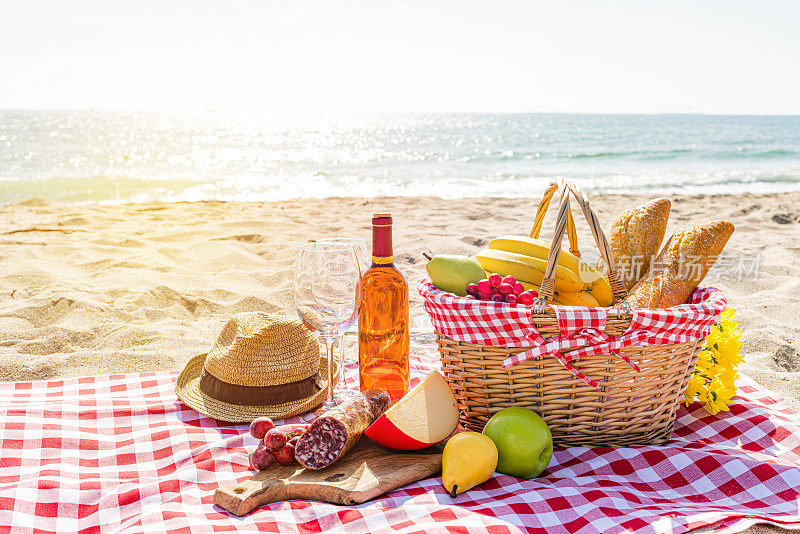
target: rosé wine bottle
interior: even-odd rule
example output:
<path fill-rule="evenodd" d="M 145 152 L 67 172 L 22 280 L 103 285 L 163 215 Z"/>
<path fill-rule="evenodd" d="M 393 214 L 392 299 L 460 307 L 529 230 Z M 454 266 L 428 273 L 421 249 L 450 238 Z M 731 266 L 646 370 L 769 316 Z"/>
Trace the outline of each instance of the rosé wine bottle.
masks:
<path fill-rule="evenodd" d="M 373 231 L 372 264 L 362 277 L 362 303 L 359 314 L 359 370 L 361 390 L 376 389 L 388 391 L 393 403 L 407 393 L 409 386 L 409 309 L 408 283 L 393 263 L 392 246 L 392 216 L 387 214 L 375 214 L 372 219 Z"/>

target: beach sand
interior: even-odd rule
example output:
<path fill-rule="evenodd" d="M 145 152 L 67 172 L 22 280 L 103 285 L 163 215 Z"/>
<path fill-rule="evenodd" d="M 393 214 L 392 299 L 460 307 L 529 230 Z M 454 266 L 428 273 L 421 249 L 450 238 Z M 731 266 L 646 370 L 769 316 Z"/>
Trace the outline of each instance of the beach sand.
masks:
<path fill-rule="evenodd" d="M 208 350 L 224 322 L 235 312 L 259 310 L 292 314 L 292 274 L 297 246 L 311 239 L 336 236 L 370 237 L 370 215 L 376 211 L 393 213 L 395 261 L 410 283 L 412 319 L 424 316 L 415 283 L 425 275 L 423 252 L 474 254 L 496 234 L 528 234 L 538 199 L 334 198 L 268 203 L 221 202 L 161 203 L 117 205 L 53 205 L 34 199 L 0 208 L 0 380 L 18 381 L 98 374 L 181 369 L 188 358 Z M 741 323 L 746 361 L 740 369 L 768 388 L 782 394 L 790 406 L 800 407 L 800 192 L 770 195 L 673 196 L 668 235 L 681 226 L 722 218 L 733 221 L 737 228 L 726 249 L 750 272 L 719 277 L 712 284 L 724 290 Z M 649 199 L 641 195 L 595 195 L 591 201 L 605 227 L 619 212 Z M 581 248 L 587 258 L 598 257 L 581 214 L 576 217 Z M 348 356 L 354 356 L 354 336 L 348 337 Z M 552 226 L 552 212 L 543 227 Z"/>
<path fill-rule="evenodd" d="M 23 381 L 98 374 L 181 369 L 188 358 L 208 350 L 225 321 L 235 312 L 259 310 L 293 314 L 291 286 L 296 247 L 311 239 L 336 236 L 370 237 L 370 215 L 375 212 L 393 213 L 395 260 L 411 285 L 411 319 L 424 316 L 415 283 L 425 275 L 423 252 L 473 254 L 497 234 L 528 234 L 538 199 L 474 199 L 394 198 L 360 199 L 345 198 L 267 203 L 217 202 L 116 205 L 53 205 L 34 199 L 0 208 L 0 381 Z M 743 259 L 742 265 L 752 272 L 720 278 L 712 283 L 725 291 L 741 325 L 746 359 L 740 370 L 783 397 L 789 406 L 800 408 L 800 198 L 800 192 L 776 195 L 669 196 L 673 202 L 668 234 L 682 226 L 722 218 L 733 221 L 737 228 L 725 251 Z M 605 228 L 618 213 L 650 198 L 630 195 L 596 195 L 591 200 Z M 581 215 L 576 218 L 585 258 L 597 256 Z M 351 359 L 355 354 L 355 336 L 348 336 L 346 348 Z M 747 532 L 779 532 L 775 527 L 762 526 Z M 412 350 L 433 350 L 416 344 Z M 544 224 L 552 226 L 552 213 Z"/>

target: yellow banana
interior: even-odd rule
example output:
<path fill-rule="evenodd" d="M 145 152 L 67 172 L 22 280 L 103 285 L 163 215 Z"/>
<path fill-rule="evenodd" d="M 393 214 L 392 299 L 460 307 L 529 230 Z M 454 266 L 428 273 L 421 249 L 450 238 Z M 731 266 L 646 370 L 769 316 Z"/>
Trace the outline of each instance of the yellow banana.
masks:
<path fill-rule="evenodd" d="M 580 306 L 587 306 L 596 307 L 601 306 L 589 291 L 572 292 L 556 292 L 552 301 L 548 301 L 559 305 Z M 525 290 L 534 290 L 538 293 L 540 290 L 540 286 L 526 282 L 521 282 Z"/>
<path fill-rule="evenodd" d="M 613 294 L 607 278 L 603 277 L 591 284 L 589 291 L 594 299 L 598 302 L 600 306 L 605 307 L 611 306 L 613 302 Z"/>
<path fill-rule="evenodd" d="M 499 250 L 487 249 L 477 254 L 476 259 L 487 272 L 495 272 L 504 275 L 513 275 L 517 280 L 531 283 L 537 285 L 541 284 L 547 264 L 546 260 Z M 589 285 L 582 282 L 576 273 L 561 265 L 557 265 L 555 273 L 555 285 L 556 291 L 563 291 L 574 292 L 588 289 Z"/>
<path fill-rule="evenodd" d="M 599 305 L 598 301 L 594 298 L 590 292 L 586 291 L 582 291 L 578 292 L 557 292 L 554 300 L 556 304 L 571 306 L 583 306 L 598 307 Z"/>
<path fill-rule="evenodd" d="M 607 279 L 602 273 L 580 258 L 562 248 L 559 258 L 558 264 L 574 272 L 584 284 L 588 284 L 588 289 L 596 300 L 603 306 L 611 306 L 613 299 L 610 285 Z M 536 238 L 512 235 L 502 235 L 491 240 L 488 245 L 490 249 L 525 255 L 531 257 L 547 261 L 550 249 L 550 245 L 544 241 Z"/>
<path fill-rule="evenodd" d="M 513 235 L 502 235 L 492 239 L 487 246 L 492 249 L 526 255 L 532 257 L 541 259 L 546 261 L 548 258 L 550 247 L 549 243 L 537 238 Z M 577 273 L 577 267 L 580 259 L 562 248 L 558 263 Z"/>

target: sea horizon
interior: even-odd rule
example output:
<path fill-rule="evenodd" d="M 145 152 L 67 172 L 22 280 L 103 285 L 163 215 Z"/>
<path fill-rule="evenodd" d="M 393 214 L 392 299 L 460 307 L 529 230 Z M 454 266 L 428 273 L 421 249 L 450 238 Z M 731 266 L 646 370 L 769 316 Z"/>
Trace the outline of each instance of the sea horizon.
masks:
<path fill-rule="evenodd" d="M 696 113 L 460 113 L 346 112 L 259 113 L 83 110 L 38 110 L 0 110 L 0 206 L 37 196 L 51 202 L 106 204 L 157 201 L 236 200 L 272 201 L 308 198 L 403 196 L 431 196 L 445 198 L 501 197 L 506 198 L 536 197 L 554 177 L 567 177 L 593 192 L 659 194 L 764 193 L 800 190 L 800 115 L 727 115 Z"/>

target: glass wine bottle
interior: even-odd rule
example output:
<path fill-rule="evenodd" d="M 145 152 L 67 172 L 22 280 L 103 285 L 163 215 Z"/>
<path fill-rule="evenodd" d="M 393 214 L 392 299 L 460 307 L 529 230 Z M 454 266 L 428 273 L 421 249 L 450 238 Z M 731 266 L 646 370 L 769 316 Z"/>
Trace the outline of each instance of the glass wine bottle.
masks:
<path fill-rule="evenodd" d="M 407 393 L 409 386 L 409 314 L 408 283 L 393 263 L 392 248 L 392 219 L 390 214 L 375 214 L 372 219 L 373 231 L 372 264 L 362 277 L 362 303 L 359 314 L 359 370 L 361 390 L 378 389 L 388 391 L 393 403 Z"/>

